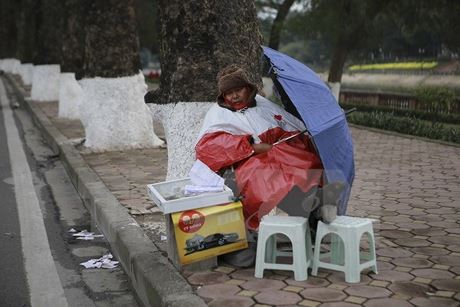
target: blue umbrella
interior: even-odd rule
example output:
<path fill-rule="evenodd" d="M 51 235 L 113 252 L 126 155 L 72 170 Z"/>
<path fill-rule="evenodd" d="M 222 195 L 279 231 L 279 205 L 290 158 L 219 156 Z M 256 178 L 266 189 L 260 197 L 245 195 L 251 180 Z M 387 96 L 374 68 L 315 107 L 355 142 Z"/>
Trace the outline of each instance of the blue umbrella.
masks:
<path fill-rule="evenodd" d="M 355 172 L 354 165 L 353 144 L 344 112 L 339 105 L 329 89 L 316 73 L 300 62 L 282 53 L 267 47 L 263 47 L 263 52 L 269 63 L 275 86 L 283 99 L 286 109 L 302 119 L 316 147 L 324 168 L 327 182 L 342 181 L 348 184 L 346 189 L 341 198 L 338 210 L 339 215 L 345 215 L 348 200 Z"/>

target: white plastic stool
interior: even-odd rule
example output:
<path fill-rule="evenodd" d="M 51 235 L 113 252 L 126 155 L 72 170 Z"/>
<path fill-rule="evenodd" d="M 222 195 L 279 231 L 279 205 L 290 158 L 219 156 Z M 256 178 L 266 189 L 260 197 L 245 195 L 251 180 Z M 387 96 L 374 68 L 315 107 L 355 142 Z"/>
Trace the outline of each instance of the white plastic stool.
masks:
<path fill-rule="evenodd" d="M 345 216 L 338 216 L 330 225 L 319 221 L 316 235 L 312 271 L 312 275 L 316 276 L 320 267 L 345 272 L 345 281 L 349 283 L 356 283 L 360 282 L 360 272 L 366 268 L 371 267 L 373 272 L 377 274 L 377 268 L 375 250 L 375 242 L 372 223 L 374 220 L 366 218 L 362 218 Z M 330 252 L 320 254 L 321 239 L 328 234 L 334 234 L 331 239 L 331 245 Z M 370 254 L 366 255 L 360 253 L 360 240 L 364 232 L 368 234 Z M 330 256 L 331 263 L 322 262 L 321 259 Z M 360 258 L 367 260 L 362 264 Z"/>
<path fill-rule="evenodd" d="M 302 281 L 308 279 L 308 268 L 311 264 L 312 254 L 312 246 L 308 222 L 306 218 L 291 216 L 264 216 L 259 227 L 255 272 L 255 277 L 259 278 L 263 278 L 263 273 L 265 269 L 287 270 L 294 272 L 294 277 L 296 281 Z M 292 244 L 292 252 L 283 252 L 277 250 L 276 234 L 282 234 L 288 237 Z M 293 259 L 292 264 L 282 264 L 276 263 L 277 256 L 292 256 Z"/>

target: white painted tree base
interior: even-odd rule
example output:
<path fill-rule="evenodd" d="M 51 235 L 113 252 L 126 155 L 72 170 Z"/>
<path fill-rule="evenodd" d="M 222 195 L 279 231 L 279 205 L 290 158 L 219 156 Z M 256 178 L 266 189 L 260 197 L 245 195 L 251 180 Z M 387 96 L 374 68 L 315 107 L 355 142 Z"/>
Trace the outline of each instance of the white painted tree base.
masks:
<path fill-rule="evenodd" d="M 33 76 L 34 65 L 30 63 L 24 63 L 26 64 L 22 64 L 19 68 L 19 74 L 21 77 L 24 84 L 24 85 L 29 86 L 32 84 L 32 80 Z"/>
<path fill-rule="evenodd" d="M 166 104 L 162 105 L 156 104 L 148 104 L 153 118 L 162 122 L 165 132 L 166 139 L 168 146 L 168 168 L 166 180 L 170 180 L 187 177 L 190 170 L 195 159 L 195 154 L 194 147 L 197 141 L 197 137 L 202 125 L 203 120 L 208 110 L 216 102 L 181 102 L 174 104 Z"/>
<path fill-rule="evenodd" d="M 59 88 L 60 70 L 60 66 L 56 64 L 51 65 L 38 65 L 34 66 L 32 84 L 31 95 L 31 99 L 35 101 L 57 101 L 59 98 Z"/>
<path fill-rule="evenodd" d="M 19 73 L 19 68 L 21 64 L 19 60 L 14 58 L 5 58 L 7 59 L 2 59 L 0 69 L 8 73 L 17 74 Z"/>
<path fill-rule="evenodd" d="M 83 95 L 80 107 L 80 118 L 85 130 L 86 138 L 85 146 L 94 151 L 119 150 L 133 148 L 140 148 L 157 147 L 163 144 L 163 141 L 157 137 L 153 130 L 153 122 L 148 108 L 143 100 L 144 95 L 146 91 L 146 87 L 142 73 L 132 76 L 117 78 L 98 78 L 84 79 L 80 81 L 83 91 Z"/>
<path fill-rule="evenodd" d="M 83 90 L 80 85 L 76 80 L 75 73 L 61 73 L 60 80 L 59 100 L 58 117 L 62 118 L 73 119 L 80 119 L 80 113 L 79 109 L 83 95 Z"/>
<path fill-rule="evenodd" d="M 337 102 L 339 101 L 339 97 L 340 93 L 341 83 L 339 82 L 328 82 L 328 84 L 334 97 L 335 97 Z"/>

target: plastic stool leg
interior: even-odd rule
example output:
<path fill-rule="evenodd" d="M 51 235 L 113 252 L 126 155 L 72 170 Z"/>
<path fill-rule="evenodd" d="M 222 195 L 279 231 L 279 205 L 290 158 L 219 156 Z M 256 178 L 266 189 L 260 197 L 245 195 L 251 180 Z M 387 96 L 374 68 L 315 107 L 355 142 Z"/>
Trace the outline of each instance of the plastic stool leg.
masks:
<path fill-rule="evenodd" d="M 309 263 L 309 267 L 312 267 L 313 263 L 313 250 L 311 236 L 310 230 L 308 224 L 307 225 L 307 229 L 305 238 L 306 242 L 306 249 L 307 260 Z"/>
<path fill-rule="evenodd" d="M 294 244 L 294 240 L 290 238 L 292 243 L 293 249 L 293 254 L 294 276 L 295 281 L 302 281 L 307 280 L 308 276 L 308 266 L 306 252 L 307 252 L 306 247 L 306 241 L 300 239 L 298 243 Z M 304 238 L 305 234 L 305 229 L 297 229 L 295 236 L 298 238 Z"/>
<path fill-rule="evenodd" d="M 345 250 L 344 249 L 344 241 L 339 235 L 332 233 L 330 233 L 331 237 L 331 263 L 340 265 L 344 265 Z"/>
<path fill-rule="evenodd" d="M 376 274 L 378 274 L 376 262 L 375 242 L 375 238 L 374 236 L 372 224 L 369 232 L 368 233 L 369 246 L 370 250 L 370 254 L 371 258 L 374 263 L 374 264 L 372 267 L 372 271 Z"/>
<path fill-rule="evenodd" d="M 263 278 L 263 275 L 265 266 L 265 262 L 266 244 L 267 238 L 265 232 L 261 228 L 259 235 L 257 245 L 256 261 L 255 272 L 255 277 L 258 278 Z"/>
<path fill-rule="evenodd" d="M 315 246 L 313 254 L 313 260 L 312 271 L 311 273 L 313 276 L 317 276 L 320 258 L 321 241 L 323 237 L 323 234 L 320 228 L 320 226 L 318 226 L 318 228 L 315 241 Z"/>
<path fill-rule="evenodd" d="M 346 240 L 349 241 L 345 243 L 345 281 L 348 283 L 360 283 L 360 257 L 359 238 L 352 238 L 350 235 L 350 240 Z"/>

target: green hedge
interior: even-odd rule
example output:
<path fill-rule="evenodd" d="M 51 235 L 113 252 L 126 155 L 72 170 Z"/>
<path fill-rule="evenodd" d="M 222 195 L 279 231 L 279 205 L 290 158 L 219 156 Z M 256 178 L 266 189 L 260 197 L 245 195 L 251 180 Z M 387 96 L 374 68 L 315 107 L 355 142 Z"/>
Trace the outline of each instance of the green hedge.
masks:
<path fill-rule="evenodd" d="M 432 112 L 436 112 L 436 110 L 442 110 L 443 113 L 451 113 L 453 108 L 456 103 L 459 103 L 455 99 L 455 92 L 451 89 L 444 87 L 437 87 L 421 86 L 416 89 L 415 94 L 418 101 L 423 105 L 424 109 Z"/>
<path fill-rule="evenodd" d="M 401 117 L 397 116 L 393 113 L 389 112 L 374 111 L 372 112 L 355 112 L 350 114 L 347 118 L 349 122 L 360 125 L 398 132 L 401 133 L 433 139 L 437 139 L 460 144 L 460 129 L 447 127 L 441 123 L 435 122 L 428 122 L 412 117 Z"/>
<path fill-rule="evenodd" d="M 414 117 L 414 118 L 436 122 L 455 124 L 460 124 L 460 114 L 453 114 L 437 113 L 415 110 L 411 110 L 397 109 L 389 107 L 383 106 L 373 106 L 365 105 L 350 103 L 340 103 L 341 107 L 346 110 L 355 107 L 357 111 L 368 112 L 373 112 L 377 111 L 382 112 L 391 113 L 396 116 L 405 117 Z"/>

